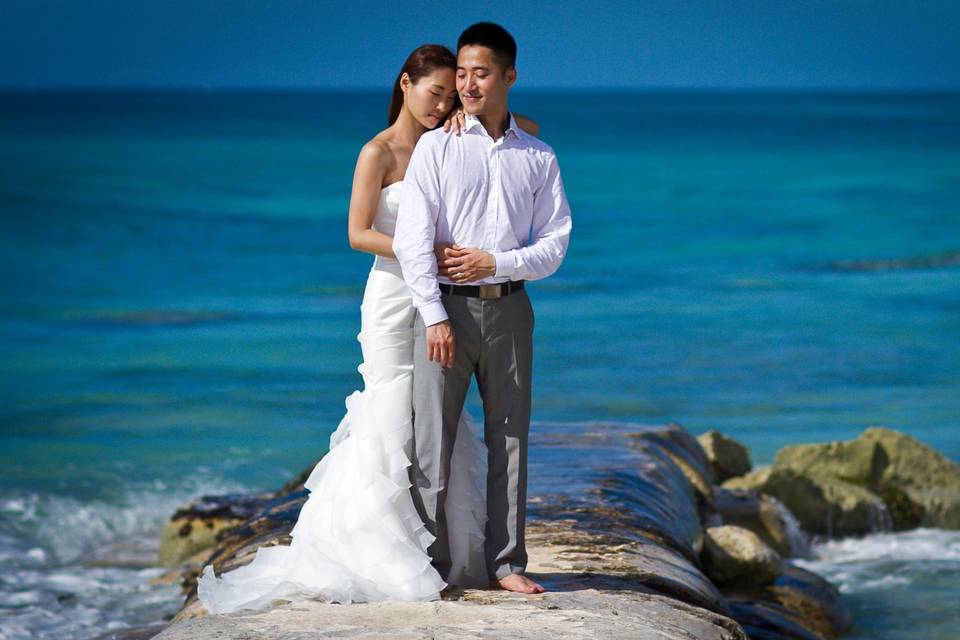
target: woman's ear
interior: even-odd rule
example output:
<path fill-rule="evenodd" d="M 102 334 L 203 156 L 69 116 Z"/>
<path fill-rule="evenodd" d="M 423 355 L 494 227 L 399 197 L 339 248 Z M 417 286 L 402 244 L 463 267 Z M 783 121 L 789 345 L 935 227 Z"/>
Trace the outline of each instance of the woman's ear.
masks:
<path fill-rule="evenodd" d="M 401 76 L 400 81 L 400 86 L 403 93 L 406 94 L 412 84 L 408 73 L 404 72 Z"/>

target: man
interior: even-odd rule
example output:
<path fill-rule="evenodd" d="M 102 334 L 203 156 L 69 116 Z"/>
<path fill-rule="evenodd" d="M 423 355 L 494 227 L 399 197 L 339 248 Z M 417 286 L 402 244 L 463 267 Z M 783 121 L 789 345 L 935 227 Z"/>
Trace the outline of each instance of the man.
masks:
<path fill-rule="evenodd" d="M 439 130 L 423 134 L 413 152 L 404 181 L 393 246 L 417 309 L 414 361 L 414 437 L 411 488 L 415 504 L 428 530 L 436 537 L 429 550 L 434 565 L 445 581 L 451 567 L 444 508 L 450 463 L 458 422 L 472 375 L 476 375 L 484 411 L 484 440 L 488 449 L 486 559 L 491 586 L 527 593 L 541 593 L 545 589 L 524 575 L 527 560 L 524 538 L 527 473 L 527 441 L 530 422 L 533 312 L 522 282 L 547 277 L 556 271 L 565 255 L 573 222 L 553 148 L 519 129 L 508 109 L 508 94 L 516 79 L 516 43 L 510 34 L 496 23 L 478 23 L 463 31 L 458 42 L 457 89 L 466 114 L 464 131 L 458 137 Z M 450 245 L 439 263 L 434 252 L 434 243 Z"/>

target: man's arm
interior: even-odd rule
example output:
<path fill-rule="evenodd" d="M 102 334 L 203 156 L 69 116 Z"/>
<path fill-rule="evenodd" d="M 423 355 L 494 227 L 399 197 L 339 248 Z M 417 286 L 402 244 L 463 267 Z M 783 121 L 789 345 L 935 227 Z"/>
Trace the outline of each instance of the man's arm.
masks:
<path fill-rule="evenodd" d="M 566 254 L 572 225 L 571 211 L 565 193 L 558 163 L 555 154 L 551 153 L 543 185 L 535 192 L 531 232 L 531 244 L 514 250 L 492 253 L 496 265 L 495 276 L 507 276 L 512 280 L 537 280 L 551 275 L 558 269 Z"/>
<path fill-rule="evenodd" d="M 404 178 L 392 247 L 401 265 L 405 280 L 411 290 L 413 301 L 428 326 L 447 319 L 447 314 L 441 302 L 437 278 L 437 263 L 434 248 L 440 200 L 439 171 L 430 140 L 422 139 L 414 149 Z"/>
<path fill-rule="evenodd" d="M 392 249 L 401 265 L 404 279 L 411 291 L 413 302 L 427 326 L 427 358 L 449 368 L 453 365 L 455 350 L 454 334 L 441 300 L 437 278 L 437 261 L 434 244 L 440 210 L 439 165 L 436 158 L 432 140 L 421 138 L 414 150 L 404 178 Z"/>

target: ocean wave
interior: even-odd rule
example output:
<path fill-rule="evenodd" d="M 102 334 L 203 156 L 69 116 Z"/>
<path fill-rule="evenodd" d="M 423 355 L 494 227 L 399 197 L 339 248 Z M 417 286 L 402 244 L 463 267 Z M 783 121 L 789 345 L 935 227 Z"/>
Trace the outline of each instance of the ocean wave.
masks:
<path fill-rule="evenodd" d="M 106 632 L 152 623 L 161 623 L 176 610 L 181 596 L 178 585 L 152 585 L 149 580 L 164 573 L 165 568 L 145 566 L 155 561 L 161 529 L 175 510 L 200 495 L 249 492 L 251 488 L 204 474 L 185 479 L 181 486 L 170 487 L 159 481 L 131 487 L 117 503 L 101 501 L 82 502 L 73 497 L 25 492 L 0 493 L 0 563 L 5 568 L 0 578 L 0 640 L 16 640 L 34 638 L 93 638 Z M 139 543 L 134 563 L 115 566 L 97 566 L 97 551 L 111 553 L 111 547 L 130 540 Z"/>
<path fill-rule="evenodd" d="M 814 559 L 808 560 L 795 560 L 796 564 L 818 573 L 837 585 L 842 593 L 857 593 L 897 589 L 915 584 L 924 585 L 930 582 L 933 576 L 954 576 L 948 580 L 960 582 L 960 531 L 922 528 L 903 532 L 873 534 L 862 537 L 817 542 L 813 548 Z"/>
<path fill-rule="evenodd" d="M 182 486 L 171 488 L 159 481 L 142 486 L 132 486 L 116 504 L 102 500 L 82 501 L 73 497 L 31 492 L 0 494 L 0 557 L 7 561 L 6 566 L 29 567 L 38 563 L 48 566 L 77 562 L 90 552 L 121 540 L 150 536 L 158 537 L 159 532 L 174 511 L 185 503 L 201 495 L 250 491 L 240 484 L 202 476 L 186 480 Z"/>
<path fill-rule="evenodd" d="M 877 533 L 858 538 L 848 538 L 821 542 L 815 545 L 815 551 L 818 561 L 835 563 L 858 562 L 877 560 L 917 561 L 930 560 L 934 561 L 949 560 L 960 561 L 960 531 L 945 530 L 930 528 L 919 528 L 914 530 L 892 533 Z"/>

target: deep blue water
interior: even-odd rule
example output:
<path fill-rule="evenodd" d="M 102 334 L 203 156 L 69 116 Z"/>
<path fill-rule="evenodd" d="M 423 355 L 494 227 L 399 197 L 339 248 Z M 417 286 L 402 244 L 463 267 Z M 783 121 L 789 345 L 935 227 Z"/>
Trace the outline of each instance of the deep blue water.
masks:
<path fill-rule="evenodd" d="M 141 590 L 143 575 L 123 569 L 99 578 L 101 596 L 60 603 L 56 593 L 91 591 L 82 559 L 92 548 L 157 529 L 178 504 L 201 493 L 274 488 L 321 456 L 343 410 L 343 398 L 357 387 L 359 300 L 371 257 L 348 249 L 345 224 L 352 169 L 360 146 L 385 125 L 385 93 L 88 93 L 0 94 L 0 466 L 0 557 L 16 569 L 0 586 L 4 634 L 48 629 L 49 637 L 83 637 L 110 627 L 149 621 L 177 606 L 176 590 Z M 960 461 L 960 95 L 636 93 L 515 93 L 511 106 L 541 122 L 541 136 L 556 148 L 575 219 L 569 255 L 557 275 L 529 287 L 537 315 L 533 430 L 538 422 L 679 422 L 696 434 L 715 427 L 751 446 L 754 464 L 767 463 L 786 444 L 852 438 L 871 424 L 899 428 Z M 925 608 L 956 601 L 960 587 L 956 537 L 932 545 L 942 551 L 924 559 L 906 557 L 912 582 L 888 586 L 851 571 L 830 574 L 853 590 L 870 583 L 869 599 L 850 601 L 864 626 L 855 637 L 894 638 L 891 621 L 912 623 L 894 604 L 923 599 Z M 929 637 L 947 637 L 953 621 L 917 614 Z M 531 476 L 531 491 L 552 489 Z M 892 543 L 874 544 L 881 561 Z M 864 572 L 875 560 L 853 559 Z M 916 568 L 940 560 L 935 573 Z M 120 613 L 103 610 L 117 600 Z"/>

